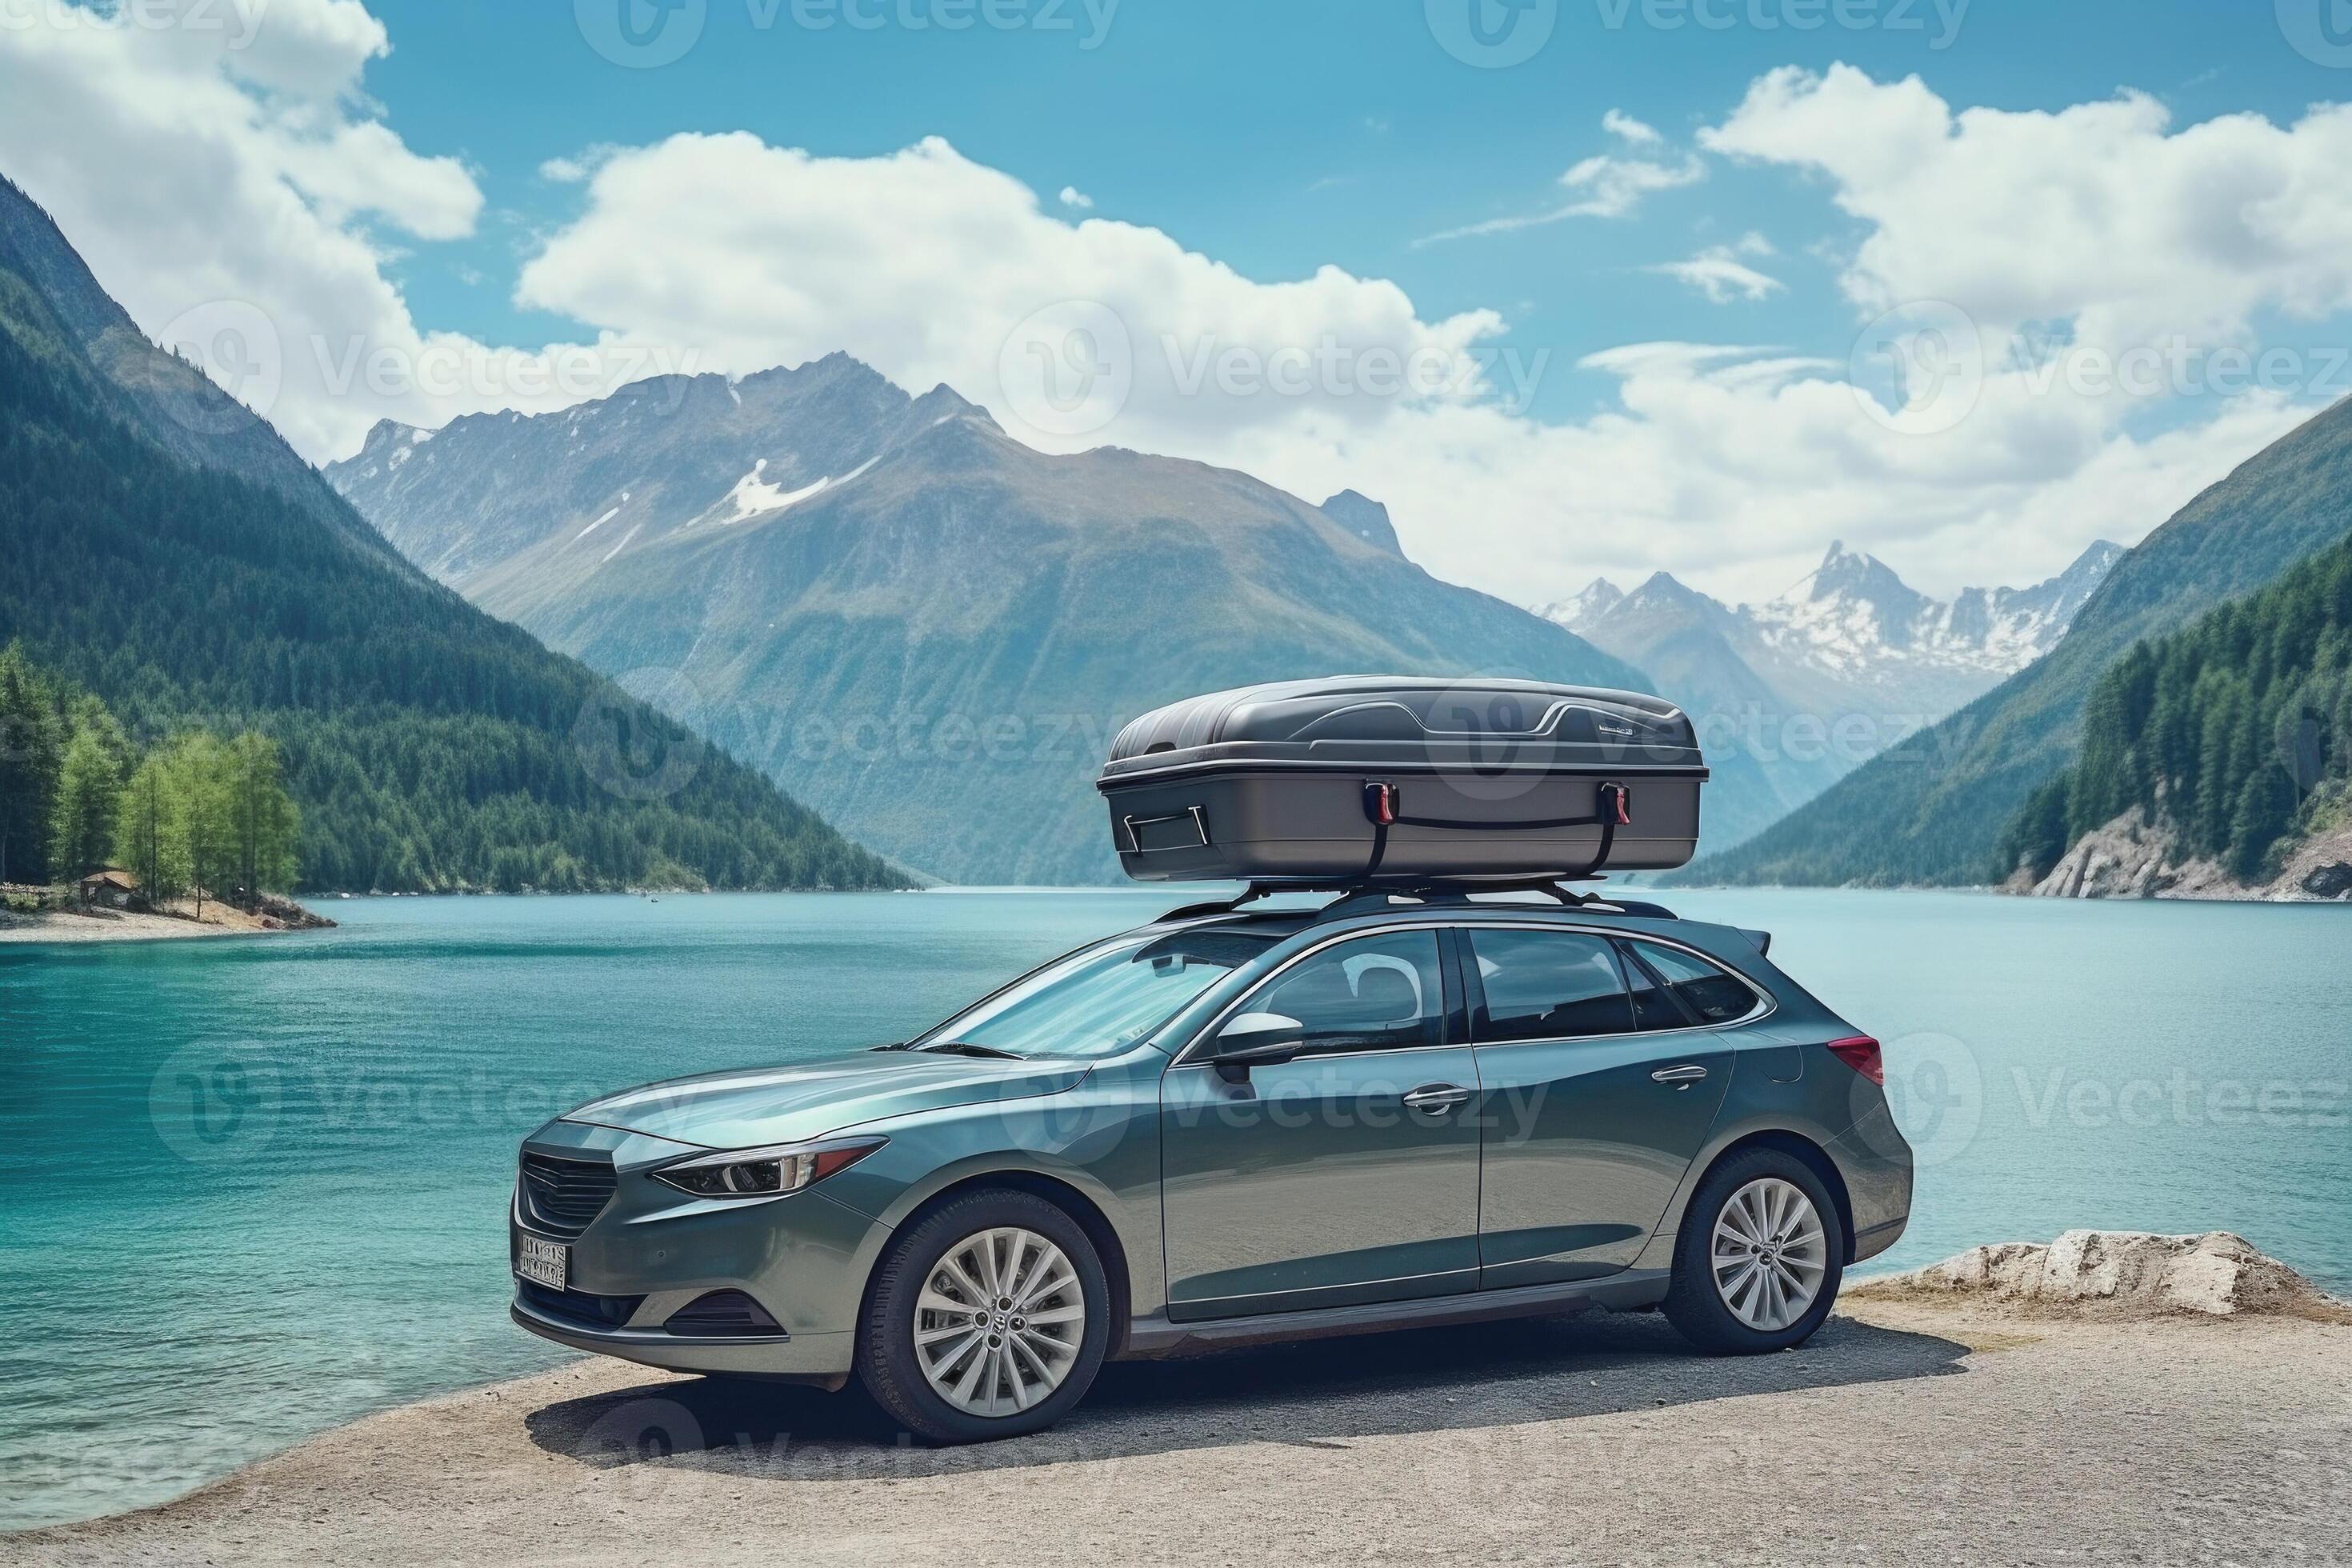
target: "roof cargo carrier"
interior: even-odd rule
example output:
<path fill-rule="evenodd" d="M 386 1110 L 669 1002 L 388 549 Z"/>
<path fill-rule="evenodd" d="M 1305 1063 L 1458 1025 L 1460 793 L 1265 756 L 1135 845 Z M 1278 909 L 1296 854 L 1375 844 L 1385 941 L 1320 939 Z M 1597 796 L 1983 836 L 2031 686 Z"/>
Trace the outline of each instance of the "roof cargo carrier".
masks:
<path fill-rule="evenodd" d="M 1683 867 L 1696 849 L 1701 787 L 1709 775 L 1690 720 L 1673 703 L 1641 694 L 1519 680 L 1342 677 L 1263 685 L 1192 698 L 1137 718 L 1119 733 L 1098 781 L 1123 870 L 1141 881 L 1229 880 L 1342 888 L 1384 881 L 1524 881 Z"/>

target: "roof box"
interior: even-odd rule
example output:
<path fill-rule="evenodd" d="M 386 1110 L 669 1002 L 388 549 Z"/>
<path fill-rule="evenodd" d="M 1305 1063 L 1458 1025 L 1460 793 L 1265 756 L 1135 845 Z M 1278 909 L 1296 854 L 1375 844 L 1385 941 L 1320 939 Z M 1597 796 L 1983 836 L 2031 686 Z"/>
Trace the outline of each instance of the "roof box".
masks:
<path fill-rule="evenodd" d="M 1696 848 L 1700 789 L 1708 775 L 1691 721 L 1674 704 L 1635 693 L 1499 679 L 1444 679 L 1370 676 L 1267 684 L 1197 697 L 1150 712 L 1124 727 L 1098 779 L 1123 870 L 1139 881 L 1251 880 L 1334 886 L 1377 880 L 1507 880 L 1673 868 L 1686 864 Z"/>

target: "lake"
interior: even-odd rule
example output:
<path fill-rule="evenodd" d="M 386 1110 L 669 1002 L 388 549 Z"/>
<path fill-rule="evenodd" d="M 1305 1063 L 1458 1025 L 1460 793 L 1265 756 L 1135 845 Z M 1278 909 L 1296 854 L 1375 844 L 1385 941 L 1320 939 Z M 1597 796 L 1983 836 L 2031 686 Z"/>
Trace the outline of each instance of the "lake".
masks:
<path fill-rule="evenodd" d="M 1111 891 L 334 901 L 342 930 L 248 941 L 0 949 L 0 1300 L 11 1330 L 0 1342 L 0 1529 L 72 1519 L 159 1501 L 314 1431 L 393 1404 L 551 1365 L 564 1353 L 509 1324 L 505 1211 L 516 1141 L 550 1115 L 600 1092 L 654 1079 L 898 1039 L 1054 952 L 1150 918 L 1182 895 Z M 1773 931 L 1775 956 L 1833 1007 L 1886 1041 L 1892 1094 L 1922 1156 L 1914 1223 L 1904 1244 L 1871 1268 L 1915 1265 L 1988 1239 L 2046 1239 L 2066 1226 L 2239 1231 L 2341 1292 L 2351 1292 L 2352 911 L 2325 907 L 2065 903 L 1958 894 L 1743 890 L 1673 895 L 1684 913 Z"/>

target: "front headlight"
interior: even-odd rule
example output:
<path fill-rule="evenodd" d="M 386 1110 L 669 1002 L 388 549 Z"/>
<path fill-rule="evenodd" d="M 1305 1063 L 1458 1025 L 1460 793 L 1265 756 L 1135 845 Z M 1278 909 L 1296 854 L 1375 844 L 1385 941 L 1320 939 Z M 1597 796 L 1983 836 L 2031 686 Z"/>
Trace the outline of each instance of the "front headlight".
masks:
<path fill-rule="evenodd" d="M 650 1172 L 656 1179 L 694 1196 L 717 1199 L 776 1197 L 799 1192 L 881 1147 L 887 1139 L 875 1138 L 815 1146 L 793 1145 L 698 1156 Z"/>

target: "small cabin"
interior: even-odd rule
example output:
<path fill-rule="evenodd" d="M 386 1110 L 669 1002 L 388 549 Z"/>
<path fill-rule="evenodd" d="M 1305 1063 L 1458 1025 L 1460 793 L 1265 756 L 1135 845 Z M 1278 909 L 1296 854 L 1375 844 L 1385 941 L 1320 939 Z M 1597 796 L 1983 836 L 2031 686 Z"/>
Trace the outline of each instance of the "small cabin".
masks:
<path fill-rule="evenodd" d="M 123 909 L 139 900 L 141 885 L 135 875 L 120 868 L 108 868 L 81 878 L 78 885 L 79 897 L 85 905 Z"/>

